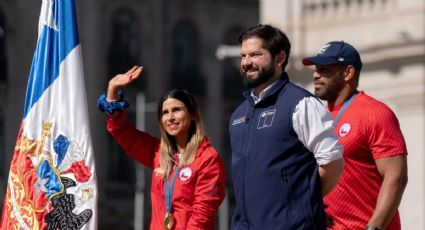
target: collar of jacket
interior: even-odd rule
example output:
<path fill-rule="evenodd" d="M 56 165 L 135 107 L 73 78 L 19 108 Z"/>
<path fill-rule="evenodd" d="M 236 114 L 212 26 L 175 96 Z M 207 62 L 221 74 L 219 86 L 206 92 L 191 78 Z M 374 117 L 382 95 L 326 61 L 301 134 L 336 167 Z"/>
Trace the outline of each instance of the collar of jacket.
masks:
<path fill-rule="evenodd" d="M 198 149 L 195 155 L 196 157 L 200 155 L 204 150 L 210 146 L 211 146 L 211 144 L 208 137 L 206 136 L 205 135 L 201 143 L 199 144 Z"/>
<path fill-rule="evenodd" d="M 282 89 L 285 84 L 289 82 L 289 80 L 288 76 L 286 72 L 285 71 L 277 81 L 275 85 L 272 86 L 266 93 L 260 102 L 257 103 L 257 105 L 262 103 L 268 99 L 266 98 L 268 98 L 277 93 Z M 253 98 L 251 97 L 251 93 L 252 89 L 247 89 L 249 90 L 245 90 L 243 93 L 244 98 L 253 106 L 255 105 Z"/>

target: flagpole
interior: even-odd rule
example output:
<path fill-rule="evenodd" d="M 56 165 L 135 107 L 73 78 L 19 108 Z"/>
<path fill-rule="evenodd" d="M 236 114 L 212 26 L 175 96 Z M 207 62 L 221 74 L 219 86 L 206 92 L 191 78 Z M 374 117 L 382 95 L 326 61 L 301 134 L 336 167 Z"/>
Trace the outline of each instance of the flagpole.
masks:
<path fill-rule="evenodd" d="M 145 167 L 139 164 L 136 164 L 136 168 L 135 173 L 136 173 L 135 194 L 134 219 L 134 230 L 143 230 L 145 224 L 144 222 L 146 213 L 144 209 L 145 205 L 146 187 L 146 176 Z M 154 103 L 146 103 L 146 98 L 144 93 L 138 93 L 136 99 L 136 128 L 142 131 L 146 131 L 145 122 L 146 124 L 146 114 L 148 113 L 155 112 L 155 107 Z"/>

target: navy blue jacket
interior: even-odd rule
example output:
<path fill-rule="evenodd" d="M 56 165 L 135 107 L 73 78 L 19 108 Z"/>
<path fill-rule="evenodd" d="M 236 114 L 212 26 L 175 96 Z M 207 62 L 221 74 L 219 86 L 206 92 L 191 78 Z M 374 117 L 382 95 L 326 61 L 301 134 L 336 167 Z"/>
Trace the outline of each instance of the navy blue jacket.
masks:
<path fill-rule="evenodd" d="M 311 93 L 289 82 L 287 74 L 283 74 L 280 80 L 268 90 L 263 100 L 255 104 L 250 95 L 250 90 L 243 93 L 246 99 L 232 114 L 229 126 L 232 151 L 232 177 L 234 185 L 237 204 L 232 221 L 232 230 L 249 229 L 274 230 L 278 229 L 291 230 L 306 229 L 310 230 L 321 229 L 326 229 L 325 216 L 323 206 L 318 166 L 313 154 L 304 146 L 293 129 L 292 116 L 296 105 L 305 97 L 313 96 Z"/>

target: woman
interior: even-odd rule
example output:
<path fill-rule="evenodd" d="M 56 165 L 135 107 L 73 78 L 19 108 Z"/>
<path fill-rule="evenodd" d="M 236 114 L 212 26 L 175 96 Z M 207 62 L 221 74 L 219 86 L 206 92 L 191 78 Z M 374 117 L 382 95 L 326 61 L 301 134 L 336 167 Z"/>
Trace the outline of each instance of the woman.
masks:
<path fill-rule="evenodd" d="M 150 229 L 214 229 L 214 220 L 225 193 L 224 183 L 225 179 L 225 173 L 224 164 L 204 133 L 204 129 L 197 104 L 193 96 L 182 90 L 175 89 L 170 91 L 163 96 L 158 105 L 157 115 L 162 138 L 155 138 L 146 133 L 136 130 L 134 126 L 128 123 L 124 110 L 128 105 L 120 91 L 132 82 L 138 78 L 143 68 L 135 66 L 126 73 L 118 75 L 111 79 L 108 86 L 107 96 L 103 95 L 98 99 L 98 105 L 100 110 L 107 113 L 107 129 L 127 154 L 145 166 L 153 169 L 151 186 L 152 214 Z"/>

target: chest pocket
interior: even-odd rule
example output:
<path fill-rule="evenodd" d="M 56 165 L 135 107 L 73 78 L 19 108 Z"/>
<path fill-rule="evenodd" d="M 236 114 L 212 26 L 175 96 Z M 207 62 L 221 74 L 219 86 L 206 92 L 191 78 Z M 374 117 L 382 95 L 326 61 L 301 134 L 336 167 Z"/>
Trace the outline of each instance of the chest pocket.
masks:
<path fill-rule="evenodd" d="M 276 113 L 276 109 L 271 109 L 273 110 L 266 110 L 261 112 L 258 119 L 257 129 L 261 129 L 270 127 L 274 124 L 273 123 Z"/>

